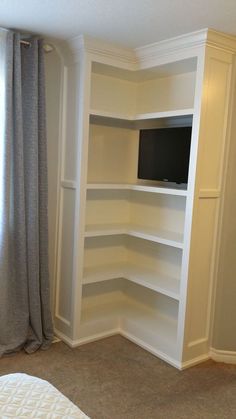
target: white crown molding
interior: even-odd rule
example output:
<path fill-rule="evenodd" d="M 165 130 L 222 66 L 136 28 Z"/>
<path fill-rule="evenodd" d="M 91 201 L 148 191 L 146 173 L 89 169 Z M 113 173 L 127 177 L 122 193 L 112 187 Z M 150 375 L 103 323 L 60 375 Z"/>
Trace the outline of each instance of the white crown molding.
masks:
<path fill-rule="evenodd" d="M 193 56 L 195 48 L 203 47 L 207 45 L 212 47 L 219 48 L 232 53 L 236 53 L 236 37 L 231 36 L 211 29 L 203 29 L 198 31 L 197 31 L 154 43 L 134 49 L 122 48 L 109 43 L 81 35 L 73 38 L 67 41 L 76 61 L 85 53 L 91 54 L 97 60 L 103 62 L 104 58 L 112 63 L 113 62 L 117 64 L 119 63 L 125 65 L 127 69 L 134 70 L 141 68 L 144 63 L 154 60 L 158 60 L 160 62 L 165 57 L 170 57 L 175 54 L 179 55 L 183 52 L 186 56 L 187 51 L 189 51 L 189 56 Z"/>
<path fill-rule="evenodd" d="M 211 348 L 210 351 L 210 358 L 217 362 L 221 362 L 225 363 L 236 364 L 236 351 L 232 351 L 220 350 L 213 348 Z"/>
<path fill-rule="evenodd" d="M 207 37 L 208 29 L 202 30 L 186 34 L 176 37 L 154 43 L 141 47 L 135 49 L 135 53 L 138 60 L 140 62 L 152 59 L 158 57 L 158 58 L 191 48 L 202 46 L 206 43 Z"/>
<path fill-rule="evenodd" d="M 68 40 L 68 43 L 74 55 L 78 57 L 85 52 L 100 57 L 104 57 L 111 60 L 119 61 L 132 67 L 136 64 L 135 52 L 131 49 L 123 48 L 118 47 L 110 43 L 105 42 L 92 38 L 85 36 L 81 35 Z"/>
<path fill-rule="evenodd" d="M 234 36 L 229 35 L 225 33 L 216 31 L 212 29 L 208 29 L 207 38 L 207 44 L 210 46 L 217 47 L 215 48 L 220 48 L 226 51 L 235 53 L 236 51 L 236 37 Z"/>

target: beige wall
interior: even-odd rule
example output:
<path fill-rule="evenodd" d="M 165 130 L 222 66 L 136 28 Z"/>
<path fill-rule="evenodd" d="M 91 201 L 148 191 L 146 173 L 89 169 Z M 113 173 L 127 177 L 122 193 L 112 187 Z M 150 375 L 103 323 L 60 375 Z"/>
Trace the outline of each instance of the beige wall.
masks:
<path fill-rule="evenodd" d="M 223 226 L 220 249 L 218 281 L 217 285 L 216 296 L 215 317 L 214 321 L 213 338 L 212 346 L 216 349 L 230 351 L 236 351 L 236 91 L 235 93 L 235 101 L 233 113 L 233 124 L 231 138 L 231 144 L 230 149 L 226 189 L 223 218 Z"/>

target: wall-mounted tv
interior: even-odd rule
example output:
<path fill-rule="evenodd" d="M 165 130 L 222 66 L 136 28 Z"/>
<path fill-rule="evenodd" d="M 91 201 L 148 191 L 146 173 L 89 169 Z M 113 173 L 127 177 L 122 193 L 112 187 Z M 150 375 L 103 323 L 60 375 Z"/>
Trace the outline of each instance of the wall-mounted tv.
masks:
<path fill-rule="evenodd" d="M 177 127 L 175 128 L 168 128 L 146 129 L 140 130 L 139 145 L 138 172 L 138 178 L 140 179 L 162 181 L 167 182 L 184 183 L 188 183 L 188 174 L 191 139 L 191 127 Z"/>

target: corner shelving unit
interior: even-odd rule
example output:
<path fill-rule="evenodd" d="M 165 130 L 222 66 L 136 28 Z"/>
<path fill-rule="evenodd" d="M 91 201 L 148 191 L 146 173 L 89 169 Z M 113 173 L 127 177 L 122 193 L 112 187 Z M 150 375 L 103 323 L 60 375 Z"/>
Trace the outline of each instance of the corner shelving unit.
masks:
<path fill-rule="evenodd" d="M 92 74 L 91 95 L 90 103 L 97 106 L 90 109 L 90 130 L 88 152 L 86 219 L 84 232 L 85 248 L 82 301 L 83 308 L 81 336 L 83 342 L 118 332 L 150 349 L 155 342 L 152 351 L 160 354 L 165 350 L 169 358 L 175 353 L 177 345 L 178 313 L 179 308 L 182 254 L 184 246 L 184 225 L 187 194 L 187 185 L 162 184 L 157 182 L 138 180 L 137 175 L 139 129 L 148 127 L 187 126 L 192 125 L 194 97 L 186 96 L 186 108 L 161 111 L 152 109 L 147 112 L 130 112 L 125 107 L 128 95 L 133 92 L 132 110 L 137 110 L 139 104 L 135 102 L 140 93 L 142 80 L 138 83 L 131 82 L 126 93 L 127 80 L 122 87 L 122 78 L 119 70 L 119 78 L 104 75 Z M 98 83 L 102 83 L 107 102 L 99 103 L 101 98 L 96 96 L 96 91 L 101 92 Z M 154 70 L 152 75 L 153 79 L 152 97 L 159 94 L 156 88 L 156 75 Z M 122 95 L 121 106 L 115 102 L 115 97 Z M 93 239 L 92 250 L 89 243 Z M 118 95 L 117 88 L 122 92 Z M 118 237 L 119 244 L 115 243 Z M 147 104 L 142 109 L 148 108 Z"/>
<path fill-rule="evenodd" d="M 223 171 L 226 164 L 227 136 L 226 128 L 229 118 L 230 89 L 232 84 L 232 67 L 236 44 L 234 40 L 211 31 L 200 32 L 132 51 L 101 44 L 81 38 L 72 40 L 69 45 L 73 52 L 73 59 L 69 60 L 64 74 L 65 92 L 69 112 L 65 111 L 64 143 L 61 148 L 64 154 L 61 162 L 60 185 L 61 189 L 58 242 L 58 278 L 55 315 L 56 333 L 72 347 L 114 334 L 119 333 L 178 368 L 184 368 L 209 358 L 211 323 L 211 304 L 213 300 L 216 246 L 212 246 L 217 233 Z M 192 133 L 188 185 L 180 186 L 137 179 L 139 129 L 174 127 L 192 125 Z"/>

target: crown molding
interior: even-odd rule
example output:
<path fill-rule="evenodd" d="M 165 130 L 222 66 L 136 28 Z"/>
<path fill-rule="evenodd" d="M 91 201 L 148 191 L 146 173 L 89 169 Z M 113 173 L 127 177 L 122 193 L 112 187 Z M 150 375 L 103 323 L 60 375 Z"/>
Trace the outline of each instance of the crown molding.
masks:
<path fill-rule="evenodd" d="M 132 68 L 136 63 L 136 59 L 134 50 L 126 48 L 122 48 L 107 42 L 105 42 L 89 37 L 82 35 L 73 38 L 67 41 L 74 55 L 78 57 L 85 53 L 91 54 L 97 58 L 98 60 L 102 58 L 117 62 L 117 61 L 127 65 Z"/>
<path fill-rule="evenodd" d="M 234 53 L 236 52 L 236 37 L 222 32 L 216 31 L 212 29 L 208 29 L 207 38 L 207 45 L 222 49 L 229 52 Z"/>
<path fill-rule="evenodd" d="M 148 61 L 157 57 L 160 59 L 161 57 L 169 55 L 197 47 L 202 46 L 206 43 L 207 37 L 208 29 L 204 29 L 202 30 L 186 34 L 176 37 L 154 43 L 141 47 L 135 49 L 135 54 L 139 62 Z"/>
<path fill-rule="evenodd" d="M 134 49 L 122 48 L 115 45 L 82 35 L 72 38 L 67 41 L 76 61 L 83 55 L 87 53 L 89 54 L 99 62 L 105 61 L 119 65 L 131 70 L 136 70 L 142 67 L 145 62 L 149 63 L 153 60 L 161 61 L 165 57 L 171 57 L 171 55 L 178 55 L 182 53 L 186 56 L 193 56 L 195 52 L 193 51 L 197 48 L 208 46 L 219 48 L 232 53 L 236 53 L 236 37 L 210 29 L 206 29 L 208 28 L 154 43 Z"/>

